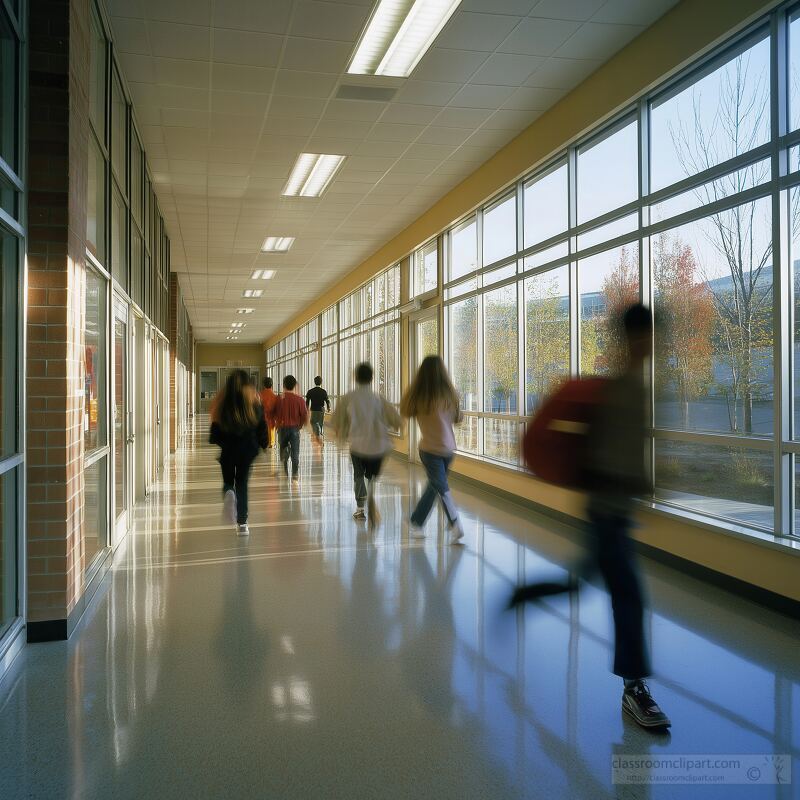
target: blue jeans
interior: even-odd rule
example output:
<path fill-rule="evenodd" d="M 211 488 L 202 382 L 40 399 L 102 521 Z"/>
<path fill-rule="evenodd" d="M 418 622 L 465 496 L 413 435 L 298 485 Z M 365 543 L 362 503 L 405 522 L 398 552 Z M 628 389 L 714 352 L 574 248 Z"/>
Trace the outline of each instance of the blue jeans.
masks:
<path fill-rule="evenodd" d="M 299 468 L 299 446 L 300 440 L 299 433 L 299 429 L 295 427 L 289 427 L 287 428 L 281 428 L 279 432 L 279 445 L 281 458 L 285 465 L 286 471 L 288 475 L 288 461 L 291 457 L 292 467 L 292 474 L 297 475 Z"/>
<path fill-rule="evenodd" d="M 419 455 L 426 472 L 428 482 L 424 491 L 418 502 L 416 507 L 410 518 L 412 523 L 420 527 L 424 525 L 438 496 L 441 500 L 449 523 L 453 524 L 458 520 L 458 515 L 450 493 L 447 477 L 448 471 L 453 455 L 443 456 L 420 451 Z"/>

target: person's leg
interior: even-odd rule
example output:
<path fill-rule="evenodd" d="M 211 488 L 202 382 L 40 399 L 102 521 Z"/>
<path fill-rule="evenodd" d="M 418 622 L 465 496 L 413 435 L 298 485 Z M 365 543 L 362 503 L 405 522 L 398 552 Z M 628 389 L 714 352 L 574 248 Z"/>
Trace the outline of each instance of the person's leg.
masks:
<path fill-rule="evenodd" d="M 357 510 L 353 517 L 359 519 L 365 519 L 364 508 L 366 502 L 367 492 L 365 481 L 365 467 L 364 460 L 357 455 L 351 453 L 351 459 L 353 467 L 354 483 L 354 492 L 357 506 Z"/>
<path fill-rule="evenodd" d="M 237 524 L 242 525 L 246 525 L 248 518 L 248 490 L 249 476 L 253 458 L 247 457 L 239 460 L 236 465 L 236 476 L 237 516 Z"/>
<path fill-rule="evenodd" d="M 289 440 L 289 429 L 281 428 L 278 431 L 278 440 L 280 460 L 282 462 L 285 474 L 288 476 L 288 462 L 290 449 Z"/>
<path fill-rule="evenodd" d="M 370 526 L 373 528 L 380 524 L 381 516 L 375 501 L 375 490 L 377 478 L 380 473 L 382 462 L 382 457 L 365 459 L 365 474 L 368 482 L 367 503 Z"/>
<path fill-rule="evenodd" d="M 299 475 L 299 455 L 300 439 L 299 430 L 293 427 L 290 431 L 289 442 L 292 465 L 292 477 L 296 479 Z"/>
<path fill-rule="evenodd" d="M 429 481 L 442 502 L 448 522 L 452 526 L 458 522 L 458 514 L 450 492 L 447 474 L 453 456 L 442 456 L 425 453 L 420 453 L 421 459 L 426 468 Z"/>
<path fill-rule="evenodd" d="M 425 469 L 427 478 L 427 484 L 410 518 L 411 524 L 417 528 L 422 528 L 428 517 L 438 494 L 436 486 L 440 481 L 441 461 L 440 457 L 420 451 L 420 458 Z"/>
<path fill-rule="evenodd" d="M 235 524 L 237 499 L 235 493 L 235 459 L 231 457 L 231 454 L 223 450 L 219 459 L 223 480 L 223 515 L 224 521 L 230 524 Z"/>

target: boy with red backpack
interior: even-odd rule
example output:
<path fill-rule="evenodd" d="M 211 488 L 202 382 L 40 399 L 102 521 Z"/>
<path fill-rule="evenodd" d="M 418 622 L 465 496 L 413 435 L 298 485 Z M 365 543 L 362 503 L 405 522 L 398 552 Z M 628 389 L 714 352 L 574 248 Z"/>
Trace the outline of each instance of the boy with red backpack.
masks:
<path fill-rule="evenodd" d="M 624 680 L 622 707 L 639 725 L 647 729 L 666 729 L 672 724 L 654 701 L 644 680 L 650 673 L 649 653 L 644 630 L 644 598 L 630 534 L 633 496 L 649 491 L 648 473 L 645 466 L 646 409 L 647 399 L 643 368 L 650 353 L 653 327 L 651 311 L 639 303 L 626 309 L 622 320 L 628 352 L 627 366 L 619 376 L 579 388 L 579 381 L 565 387 L 561 398 L 554 396 L 550 411 L 556 406 L 562 413 L 562 418 L 543 414 L 532 422 L 531 433 L 540 435 L 544 441 L 559 436 L 579 436 L 575 444 L 560 448 L 559 457 L 568 449 L 573 454 L 585 452 L 585 464 L 564 465 L 561 475 L 571 474 L 573 483 L 588 490 L 589 544 L 587 558 L 574 572 L 583 579 L 599 571 L 611 596 L 615 633 L 615 654 L 613 671 Z M 577 583 L 572 579 L 567 584 L 541 583 L 517 587 L 510 601 L 510 607 L 545 596 L 576 590 Z M 534 441 L 526 441 L 526 451 L 533 449 Z"/>

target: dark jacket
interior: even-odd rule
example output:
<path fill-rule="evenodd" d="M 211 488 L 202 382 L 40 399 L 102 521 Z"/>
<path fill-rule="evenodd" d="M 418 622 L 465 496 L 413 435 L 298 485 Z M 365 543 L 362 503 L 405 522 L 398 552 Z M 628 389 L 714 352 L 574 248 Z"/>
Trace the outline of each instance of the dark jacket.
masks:
<path fill-rule="evenodd" d="M 258 421 L 256 425 L 238 432 L 224 431 L 217 421 L 212 422 L 209 437 L 209 443 L 219 445 L 225 453 L 229 453 L 245 458 L 253 458 L 257 455 L 259 447 L 265 449 L 268 445 L 267 427 L 262 407 L 259 402 L 256 406 Z"/>

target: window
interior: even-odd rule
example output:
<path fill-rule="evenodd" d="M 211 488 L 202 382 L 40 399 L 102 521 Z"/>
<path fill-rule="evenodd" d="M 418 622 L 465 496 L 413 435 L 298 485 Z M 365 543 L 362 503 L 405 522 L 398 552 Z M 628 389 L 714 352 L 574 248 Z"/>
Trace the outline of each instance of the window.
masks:
<path fill-rule="evenodd" d="M 655 344 L 655 424 L 659 427 L 686 430 L 702 430 L 740 435 L 771 435 L 773 429 L 772 358 L 773 351 L 771 206 L 768 198 L 716 214 L 654 237 L 651 241 L 656 329 Z"/>
<path fill-rule="evenodd" d="M 4 634 L 9 625 L 18 614 L 17 597 L 17 544 L 18 540 L 17 527 L 18 514 L 17 509 L 17 482 L 18 469 L 10 469 L 0 475 L 0 637 Z"/>
<path fill-rule="evenodd" d="M 449 366 L 452 380 L 460 396 L 462 409 L 466 411 L 478 411 L 478 306 L 476 296 L 448 306 Z"/>
<path fill-rule="evenodd" d="M 513 284 L 487 293 L 483 296 L 484 340 L 484 393 L 484 408 L 486 412 L 514 414 L 517 412 L 517 397 L 519 380 L 518 351 L 517 284 Z"/>
<path fill-rule="evenodd" d="M 668 93 L 654 102 L 651 107 L 651 191 L 657 190 L 722 163 L 767 142 L 770 134 L 769 89 L 769 39 L 762 38 L 701 77 L 689 86 Z"/>
<path fill-rule="evenodd" d="M 85 454 L 89 454 L 96 449 L 106 444 L 106 409 L 107 405 L 106 384 L 106 307 L 107 301 L 105 280 L 91 268 L 86 269 L 84 348 L 84 418 L 83 422 Z"/>
<path fill-rule="evenodd" d="M 577 204 L 579 225 L 636 200 L 638 196 L 638 148 L 637 137 L 638 127 L 634 119 L 612 128 L 585 146 L 577 150 Z"/>
<path fill-rule="evenodd" d="M 4 13 L 0 9 L 0 76 L 2 80 L 0 84 L 0 155 L 13 170 L 17 170 L 18 130 L 20 117 L 19 113 L 18 44 L 16 36 Z"/>
<path fill-rule="evenodd" d="M 628 245 L 601 253 L 580 261 L 578 267 L 580 330 L 580 361 L 581 373 L 585 375 L 613 373 L 621 368 L 624 356 L 621 337 L 616 322 L 620 311 L 639 299 L 639 266 L 638 243 L 634 242 Z"/>
<path fill-rule="evenodd" d="M 565 232 L 568 227 L 568 187 L 566 163 L 562 163 L 525 184 L 523 197 L 524 213 L 524 248 L 530 247 Z"/>
<path fill-rule="evenodd" d="M 452 280 L 475 271 L 478 267 L 477 250 L 477 226 L 475 217 L 472 218 L 453 229 L 449 235 L 450 243 L 449 280 Z"/>
<path fill-rule="evenodd" d="M 559 382 L 569 373 L 570 352 L 569 301 L 569 278 L 567 266 L 528 278 L 524 284 L 525 322 L 525 376 L 526 414 L 531 415 Z"/>
<path fill-rule="evenodd" d="M 87 246 L 89 250 L 101 263 L 105 263 L 105 233 L 106 203 L 105 156 L 91 133 L 89 139 L 89 151 L 87 193 Z"/>
<path fill-rule="evenodd" d="M 485 209 L 483 216 L 483 265 L 487 266 L 514 254 L 517 249 L 516 193 L 513 193 Z"/>
<path fill-rule="evenodd" d="M 84 470 L 84 524 L 82 530 L 84 546 L 84 561 L 87 571 L 92 567 L 92 563 L 98 554 L 107 546 L 107 482 L 106 475 L 108 460 L 106 456 L 95 461 Z"/>
<path fill-rule="evenodd" d="M 126 153 L 127 143 L 127 106 L 121 84 L 118 76 L 114 70 L 112 82 L 112 91 L 111 96 L 112 134 L 111 150 L 113 171 L 123 192 L 127 197 Z"/>
<path fill-rule="evenodd" d="M 415 251 L 413 257 L 412 280 L 412 298 L 436 289 L 438 284 L 438 249 L 437 240 L 435 239 Z"/>
<path fill-rule="evenodd" d="M 113 201 L 111 212 L 111 262 L 112 274 L 122 287 L 127 291 L 128 287 L 127 239 L 128 217 L 127 208 L 122 196 L 115 185 L 112 194 Z"/>
<path fill-rule="evenodd" d="M 2 430 L 0 430 L 0 458 L 12 455 L 18 451 L 18 436 L 17 393 L 18 313 L 18 276 L 19 272 L 18 239 L 0 232 L 0 356 L 0 419 Z"/>
<path fill-rule="evenodd" d="M 137 135 L 133 130 L 131 133 L 131 213 L 141 228 L 143 216 L 143 187 L 142 183 L 143 173 L 143 151 Z"/>
<path fill-rule="evenodd" d="M 97 134 L 101 141 L 105 143 L 106 135 L 106 116 L 105 112 L 106 94 L 106 70 L 107 66 L 106 55 L 106 40 L 96 10 L 92 3 L 90 40 L 89 103 L 90 118 Z"/>

